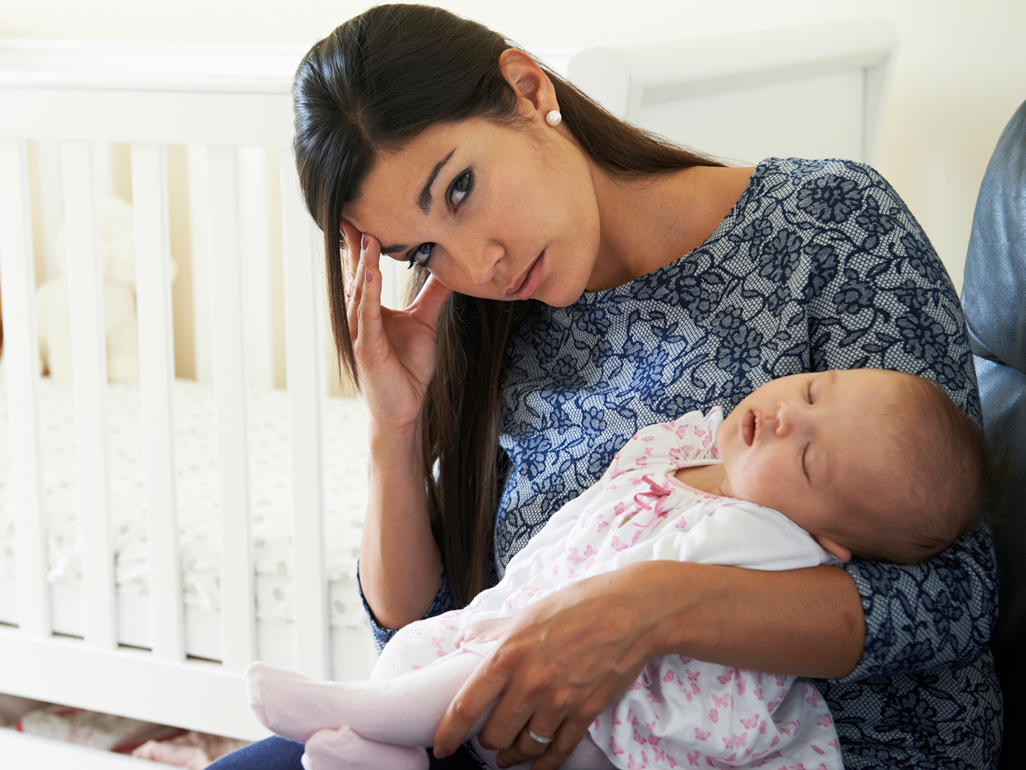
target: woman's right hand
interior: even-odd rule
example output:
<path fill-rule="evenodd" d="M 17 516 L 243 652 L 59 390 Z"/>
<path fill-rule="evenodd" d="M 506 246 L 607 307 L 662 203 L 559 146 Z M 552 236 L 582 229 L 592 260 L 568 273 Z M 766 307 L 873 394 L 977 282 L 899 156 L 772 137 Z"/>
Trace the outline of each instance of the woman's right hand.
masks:
<path fill-rule="evenodd" d="M 342 230 L 346 246 L 343 260 L 346 278 L 346 310 L 361 392 L 373 419 L 380 425 L 396 430 L 408 429 L 418 418 L 429 381 L 434 373 L 438 318 L 451 291 L 431 275 L 414 301 L 405 309 L 397 310 L 381 307 L 380 243 L 373 237 L 360 232 L 350 223 L 343 219 Z"/>

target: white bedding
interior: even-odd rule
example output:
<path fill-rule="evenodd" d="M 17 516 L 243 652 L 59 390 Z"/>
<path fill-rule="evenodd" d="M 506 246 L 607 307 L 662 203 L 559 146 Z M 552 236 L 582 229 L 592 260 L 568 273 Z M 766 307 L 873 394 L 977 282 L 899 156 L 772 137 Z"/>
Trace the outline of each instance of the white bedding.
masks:
<path fill-rule="evenodd" d="M 178 510 L 189 654 L 215 658 L 220 641 L 215 617 L 220 603 L 217 572 L 220 536 L 215 424 L 210 386 L 180 379 L 175 385 L 173 407 Z M 250 493 L 260 636 L 271 648 L 280 635 L 287 655 L 287 625 L 293 616 L 290 472 L 287 395 L 282 390 L 253 391 L 248 400 Z M 326 468 L 325 560 L 330 584 L 331 623 L 336 643 L 366 646 L 370 641 L 355 582 L 355 566 L 366 494 L 366 416 L 360 401 L 331 397 L 325 401 L 323 437 Z M 120 612 L 120 641 L 146 647 L 148 613 L 140 613 L 148 598 L 147 528 L 143 502 L 143 477 L 139 393 L 134 386 L 110 384 L 107 391 L 109 486 Z M 81 554 L 77 546 L 77 466 L 73 400 L 70 386 L 42 378 L 39 387 L 43 507 L 46 515 L 55 624 L 61 633 L 77 634 L 84 625 L 80 601 Z M 13 551 L 14 519 L 9 500 L 9 440 L 0 441 L 0 622 L 17 622 Z M 0 387 L 0 425 L 7 426 L 6 390 Z M 265 658 L 281 657 L 272 650 L 260 650 Z"/>

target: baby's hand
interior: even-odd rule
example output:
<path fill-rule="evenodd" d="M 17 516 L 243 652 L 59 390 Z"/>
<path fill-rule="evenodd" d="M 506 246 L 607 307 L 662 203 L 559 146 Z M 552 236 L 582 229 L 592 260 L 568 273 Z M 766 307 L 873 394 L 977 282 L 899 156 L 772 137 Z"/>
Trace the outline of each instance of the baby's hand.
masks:
<path fill-rule="evenodd" d="M 467 643 L 476 642 L 485 642 L 497 640 L 504 635 L 512 619 L 507 617 L 505 618 L 495 618 L 478 621 L 469 625 L 456 635 L 455 644 L 457 648 Z"/>

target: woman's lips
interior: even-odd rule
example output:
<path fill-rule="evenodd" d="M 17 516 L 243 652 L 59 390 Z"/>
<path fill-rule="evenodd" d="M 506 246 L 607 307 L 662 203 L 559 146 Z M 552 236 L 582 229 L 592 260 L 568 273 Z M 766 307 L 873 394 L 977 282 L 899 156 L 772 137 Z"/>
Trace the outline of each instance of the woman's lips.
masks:
<path fill-rule="evenodd" d="M 525 272 L 523 276 L 506 291 L 506 295 L 515 297 L 516 299 L 525 300 L 530 298 L 537 289 L 542 279 L 542 270 L 545 253 L 544 249 L 539 256 Z"/>

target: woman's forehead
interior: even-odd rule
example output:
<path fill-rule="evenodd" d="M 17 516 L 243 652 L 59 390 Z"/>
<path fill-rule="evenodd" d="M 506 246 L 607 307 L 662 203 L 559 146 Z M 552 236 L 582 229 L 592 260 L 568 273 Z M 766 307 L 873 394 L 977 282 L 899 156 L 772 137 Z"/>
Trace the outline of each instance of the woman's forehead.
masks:
<path fill-rule="evenodd" d="M 387 232 L 377 233 L 373 228 L 395 228 L 403 231 L 423 223 L 440 197 L 439 188 L 452 174 L 451 165 L 460 163 L 490 140 L 489 129 L 498 129 L 493 122 L 482 119 L 472 118 L 453 123 L 443 123 L 430 126 L 399 146 L 382 148 L 377 152 L 355 198 L 344 207 L 343 216 L 364 232 L 370 232 L 380 239 L 392 238 Z"/>

